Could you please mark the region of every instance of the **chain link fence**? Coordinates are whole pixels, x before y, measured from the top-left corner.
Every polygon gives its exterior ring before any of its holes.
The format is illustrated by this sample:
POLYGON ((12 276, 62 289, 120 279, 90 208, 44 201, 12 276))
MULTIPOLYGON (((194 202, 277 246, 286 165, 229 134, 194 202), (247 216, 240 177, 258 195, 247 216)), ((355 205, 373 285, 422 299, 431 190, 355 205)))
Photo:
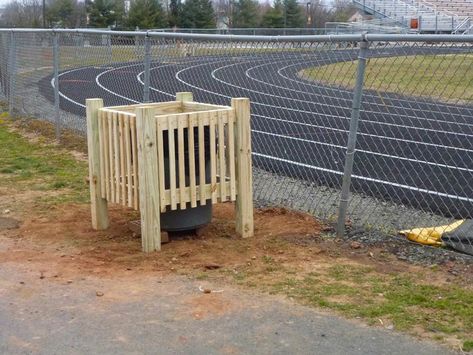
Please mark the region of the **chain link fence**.
POLYGON ((252 104, 252 126, 254 157, 254 197, 263 204, 278 205, 308 212, 325 221, 338 223, 338 235, 344 234, 347 227, 375 230, 386 235, 417 228, 422 238, 435 237, 429 227, 447 225, 457 220, 465 220, 461 236, 448 233, 452 228, 442 226, 443 242, 473 254, 473 225, 468 224, 473 212, 473 36, 413 35, 261 36, 71 30, 0 30, 0 96, 7 102, 11 114, 38 118, 56 123, 58 138, 62 128, 69 128, 85 135, 85 98, 102 97, 106 105, 132 104, 142 102, 175 100, 175 92, 192 91, 196 101, 228 105, 231 97, 250 97, 252 104))

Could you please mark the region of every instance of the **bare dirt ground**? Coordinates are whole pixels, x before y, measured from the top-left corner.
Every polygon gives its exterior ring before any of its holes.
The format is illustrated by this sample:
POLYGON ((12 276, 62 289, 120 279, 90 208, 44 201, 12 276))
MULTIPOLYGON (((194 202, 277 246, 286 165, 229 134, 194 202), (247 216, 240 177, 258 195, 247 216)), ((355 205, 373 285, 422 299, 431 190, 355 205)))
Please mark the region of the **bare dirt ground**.
MULTIPOLYGON (((96 231, 91 228, 89 205, 71 205, 56 207, 33 216, 28 210, 16 212, 7 201, 28 204, 37 194, 26 193, 4 198, 0 206, 3 211, 9 211, 3 216, 18 221, 19 228, 0 230, 3 243, 8 239, 10 246, 0 250, 0 259, 4 262, 27 262, 32 265, 45 277, 68 279, 91 274, 117 276, 135 271, 141 275, 159 272, 165 274, 237 267, 241 265, 260 264, 262 257, 273 258, 279 263, 309 269, 330 265, 336 262, 363 265, 373 265, 379 271, 407 271, 417 272, 424 269, 391 258, 378 248, 367 249, 357 245, 345 245, 338 241, 323 238, 319 235, 322 229, 331 229, 320 224, 311 216, 279 208, 260 209, 255 212, 255 238, 244 240, 237 237, 234 230, 233 205, 229 203, 214 205, 213 222, 198 234, 171 235, 171 243, 164 244, 161 252, 148 255, 142 253, 140 237, 135 235, 129 228, 128 223, 136 218, 136 213, 117 207, 110 208, 111 226, 107 231, 96 231)), ((470 268, 457 267, 457 278, 470 278, 470 268)), ((443 273, 435 273, 439 283, 446 282, 443 273)))

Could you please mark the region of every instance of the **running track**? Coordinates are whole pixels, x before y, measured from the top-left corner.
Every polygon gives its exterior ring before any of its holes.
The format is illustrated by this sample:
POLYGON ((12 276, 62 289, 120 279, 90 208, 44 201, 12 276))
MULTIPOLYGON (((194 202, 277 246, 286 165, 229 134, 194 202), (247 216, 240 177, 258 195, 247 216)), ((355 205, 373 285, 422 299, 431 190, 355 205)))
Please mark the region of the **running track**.
MULTIPOLYGON (((177 91, 192 91, 196 101, 228 105, 231 97, 250 97, 252 104, 252 118, 254 165, 269 171, 339 188, 341 184, 351 108, 352 93, 348 90, 318 84, 301 79, 297 74, 301 69, 355 59, 358 54, 357 50, 338 50, 329 52, 295 53, 284 52, 241 56, 210 56, 153 62, 151 68, 151 101, 171 101, 177 91)), ((472 217, 473 213, 473 122, 472 107, 440 103, 411 97, 365 90, 360 121, 352 184, 352 190, 430 211, 460 218, 472 217)), ((60 105, 63 110, 85 116, 85 98, 102 97, 107 105, 141 103, 143 92, 143 63, 122 63, 107 67, 84 67, 60 73, 59 83, 61 99, 60 105)), ((409 53, 385 49, 370 52, 381 57, 419 53, 412 48, 409 53)), ((42 79, 41 87, 50 87, 44 94, 52 101, 52 89, 51 77, 42 79)))

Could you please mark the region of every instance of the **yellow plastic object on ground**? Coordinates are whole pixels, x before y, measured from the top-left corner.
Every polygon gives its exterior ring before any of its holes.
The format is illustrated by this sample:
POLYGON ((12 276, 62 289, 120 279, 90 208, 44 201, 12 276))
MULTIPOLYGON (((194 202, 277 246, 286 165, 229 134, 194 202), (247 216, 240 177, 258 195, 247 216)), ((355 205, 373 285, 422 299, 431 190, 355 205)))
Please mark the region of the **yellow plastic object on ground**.
POLYGON ((416 228, 407 230, 400 231, 399 234, 406 236, 409 240, 426 245, 435 246, 439 246, 443 245, 441 238, 444 233, 453 231, 461 225, 465 220, 459 220, 451 224, 433 227, 420 228, 416 228))

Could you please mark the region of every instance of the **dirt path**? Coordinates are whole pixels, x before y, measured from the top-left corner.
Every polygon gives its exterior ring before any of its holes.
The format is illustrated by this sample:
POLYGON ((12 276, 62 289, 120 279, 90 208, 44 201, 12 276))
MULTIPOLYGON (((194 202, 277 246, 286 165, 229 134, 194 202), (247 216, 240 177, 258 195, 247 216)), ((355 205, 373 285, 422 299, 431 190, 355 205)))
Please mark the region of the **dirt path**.
MULTIPOLYGON (((322 314, 277 297, 242 292, 226 286, 193 281, 178 276, 140 276, 131 271, 128 277, 110 278, 90 276, 68 280, 59 280, 53 277, 38 278, 38 269, 27 264, 7 262, 0 269, 0 353, 7 354, 32 353, 36 354, 131 353, 170 354, 345 354, 447 354, 447 349, 426 342, 422 342, 387 331, 370 328, 335 317, 322 314), (199 286, 218 290, 222 288, 223 292, 206 294, 199 291, 199 286)), ((0 249, 8 248, 7 241, 1 240, 0 249)))

